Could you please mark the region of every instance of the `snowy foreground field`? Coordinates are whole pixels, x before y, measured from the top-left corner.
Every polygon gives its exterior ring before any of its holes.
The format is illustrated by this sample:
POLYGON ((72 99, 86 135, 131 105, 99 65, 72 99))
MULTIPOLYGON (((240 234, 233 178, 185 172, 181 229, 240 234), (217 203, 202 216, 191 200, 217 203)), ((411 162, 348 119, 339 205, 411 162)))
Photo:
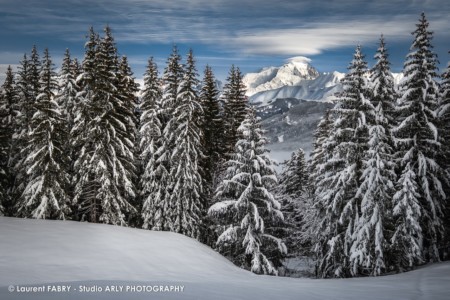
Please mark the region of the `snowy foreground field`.
POLYGON ((272 299, 318 299, 394 299, 450 299, 450 262, 431 265, 412 272, 376 278, 336 279, 322 280, 259 276, 236 267, 216 252, 192 239, 174 233, 156 232, 105 225, 71 222, 19 219, 0 217, 0 299, 125 299, 272 299))

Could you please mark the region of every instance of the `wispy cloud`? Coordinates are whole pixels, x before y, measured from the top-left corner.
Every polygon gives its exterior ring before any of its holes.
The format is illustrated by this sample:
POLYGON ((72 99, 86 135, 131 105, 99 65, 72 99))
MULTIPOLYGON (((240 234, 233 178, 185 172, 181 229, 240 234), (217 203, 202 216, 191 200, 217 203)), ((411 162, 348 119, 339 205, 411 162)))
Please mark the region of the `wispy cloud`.
MULTIPOLYGON (((26 0, 1 0, 0 25, 3 31, 0 38, 8 33, 29 40, 38 39, 61 44, 61 40, 72 43, 84 40, 88 28, 91 24, 99 31, 106 23, 112 26, 117 42, 136 44, 163 44, 182 43, 194 45, 202 44, 235 58, 254 55, 315 55, 326 51, 357 44, 375 43, 381 33, 395 41, 408 39, 420 12, 425 11, 429 17, 433 29, 442 32, 448 37, 450 1, 446 0, 379 0, 375 1, 357 0, 331 0, 327 1, 307 0, 222 0, 180 0, 176 1, 160 0, 98 0, 94 1, 80 0, 67 0, 63 1, 51 0, 32 1, 26 0)), ((7 45, 2 44, 0 51, 7 51, 7 45)), ((141 63, 147 60, 135 58, 141 63)))
POLYGON ((247 53, 260 54, 306 55, 314 55, 319 54, 323 51, 351 45, 363 44, 377 40, 382 32, 389 38, 397 40, 410 38, 410 33, 412 26, 411 20, 394 20, 388 21, 380 19, 378 20, 352 20, 350 21, 338 20, 326 22, 314 23, 305 28, 298 28, 267 30, 263 30, 251 32, 242 32, 232 39, 233 45, 247 53))

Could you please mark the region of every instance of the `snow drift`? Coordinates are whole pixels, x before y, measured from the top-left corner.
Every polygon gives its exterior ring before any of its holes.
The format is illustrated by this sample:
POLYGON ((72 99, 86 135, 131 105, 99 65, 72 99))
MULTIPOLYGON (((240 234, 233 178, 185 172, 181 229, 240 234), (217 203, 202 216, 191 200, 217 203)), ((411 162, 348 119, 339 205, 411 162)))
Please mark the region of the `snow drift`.
POLYGON ((435 264, 412 272, 375 278, 359 278, 342 280, 328 280, 300 279, 264 276, 259 276, 238 268, 216 252, 194 240, 174 233, 142 230, 107 225, 58 221, 20 219, 0 217, 0 299, 201 299, 384 299, 447 299, 450 276, 450 262, 435 264), (164 284, 184 286, 183 292, 125 292, 105 292, 105 286, 159 286, 164 284), (9 288, 42 286, 40 285, 64 285, 73 287, 70 292, 9 292, 9 288), (103 291, 81 292, 79 286, 103 288, 103 291))

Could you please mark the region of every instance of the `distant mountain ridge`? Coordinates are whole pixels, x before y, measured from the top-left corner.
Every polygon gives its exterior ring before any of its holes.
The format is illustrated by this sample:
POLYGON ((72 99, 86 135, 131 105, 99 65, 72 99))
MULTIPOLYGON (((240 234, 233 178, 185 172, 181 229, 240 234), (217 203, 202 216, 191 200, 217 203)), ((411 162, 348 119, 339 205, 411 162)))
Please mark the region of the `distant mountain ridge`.
POLYGON ((259 106, 263 106, 268 104, 276 99, 287 98, 293 98, 307 100, 326 100, 335 93, 341 90, 340 81, 346 74, 338 72, 331 72, 319 73, 311 64, 311 60, 304 57, 296 57, 286 60, 286 63, 278 67, 268 67, 264 68, 259 72, 246 74, 242 80, 247 87, 247 95, 251 103, 259 106))
MULTIPOLYGON (((307 100, 324 101, 330 101, 335 93, 342 91, 341 79, 346 75, 338 71, 330 72, 320 72, 311 65, 311 60, 304 57, 296 57, 286 60, 286 63, 278 67, 264 67, 261 71, 254 73, 249 73, 244 76, 243 81, 247 88, 247 95, 251 103, 258 106, 264 106, 269 104, 277 99, 292 98, 307 100)), ((403 73, 393 73, 394 81, 397 85, 403 78, 403 73)))
MULTIPOLYGON (((256 107, 258 114, 261 118, 263 127, 269 140, 269 147, 272 151, 271 156, 279 162, 289 158, 291 153, 301 147, 308 153, 312 150, 313 135, 318 123, 326 111, 334 106, 332 102, 336 93, 343 90, 340 80, 346 75, 337 71, 319 73, 311 64, 311 60, 304 57, 295 57, 287 60, 281 67, 265 67, 260 72, 246 74, 242 79, 247 88, 247 95, 251 104, 256 107)), ((393 73, 394 81, 397 86, 403 78, 403 73, 393 73)))
POLYGON ((279 67, 269 67, 263 68, 259 73, 249 73, 245 75, 243 80, 247 87, 247 95, 251 96, 259 92, 275 89, 286 86, 294 86, 299 84, 305 80, 312 80, 316 78, 321 74, 310 64, 310 59, 303 57, 295 57, 287 60, 285 64, 279 67))

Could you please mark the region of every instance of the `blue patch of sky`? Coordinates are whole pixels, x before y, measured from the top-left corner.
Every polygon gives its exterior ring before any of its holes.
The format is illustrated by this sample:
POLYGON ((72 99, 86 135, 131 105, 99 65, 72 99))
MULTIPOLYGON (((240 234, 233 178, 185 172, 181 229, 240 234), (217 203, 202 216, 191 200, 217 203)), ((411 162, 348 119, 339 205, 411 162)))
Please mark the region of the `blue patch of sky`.
POLYGON ((212 65, 218 78, 223 80, 232 64, 239 66, 244 73, 257 71, 263 67, 282 64, 289 57, 300 55, 310 57, 314 66, 321 71, 336 71, 344 72, 352 56, 356 44, 361 43, 368 62, 371 66, 380 34, 385 33, 390 52, 393 72, 401 71, 404 59, 413 38, 410 34, 421 12, 426 12, 435 35, 433 42, 443 67, 448 60, 447 52, 450 48, 449 21, 450 1, 446 0, 388 0, 369 1, 359 0, 322 1, 316 0, 259 0, 181 0, 177 1, 157 0, 152 1, 136 0, 99 0, 95 1, 77 0, 58 1, 54 0, 31 1, 23 0, 0 0, 0 40, 0 64, 15 64, 35 43, 41 51, 48 46, 56 63, 60 62, 65 49, 69 47, 74 56, 82 59, 84 42, 88 27, 92 25, 100 33, 106 24, 111 25, 120 53, 128 56, 136 77, 142 77, 148 57, 154 56, 161 72, 173 44, 177 44, 183 57, 191 47, 198 60, 198 70, 201 75, 206 64, 212 65))

